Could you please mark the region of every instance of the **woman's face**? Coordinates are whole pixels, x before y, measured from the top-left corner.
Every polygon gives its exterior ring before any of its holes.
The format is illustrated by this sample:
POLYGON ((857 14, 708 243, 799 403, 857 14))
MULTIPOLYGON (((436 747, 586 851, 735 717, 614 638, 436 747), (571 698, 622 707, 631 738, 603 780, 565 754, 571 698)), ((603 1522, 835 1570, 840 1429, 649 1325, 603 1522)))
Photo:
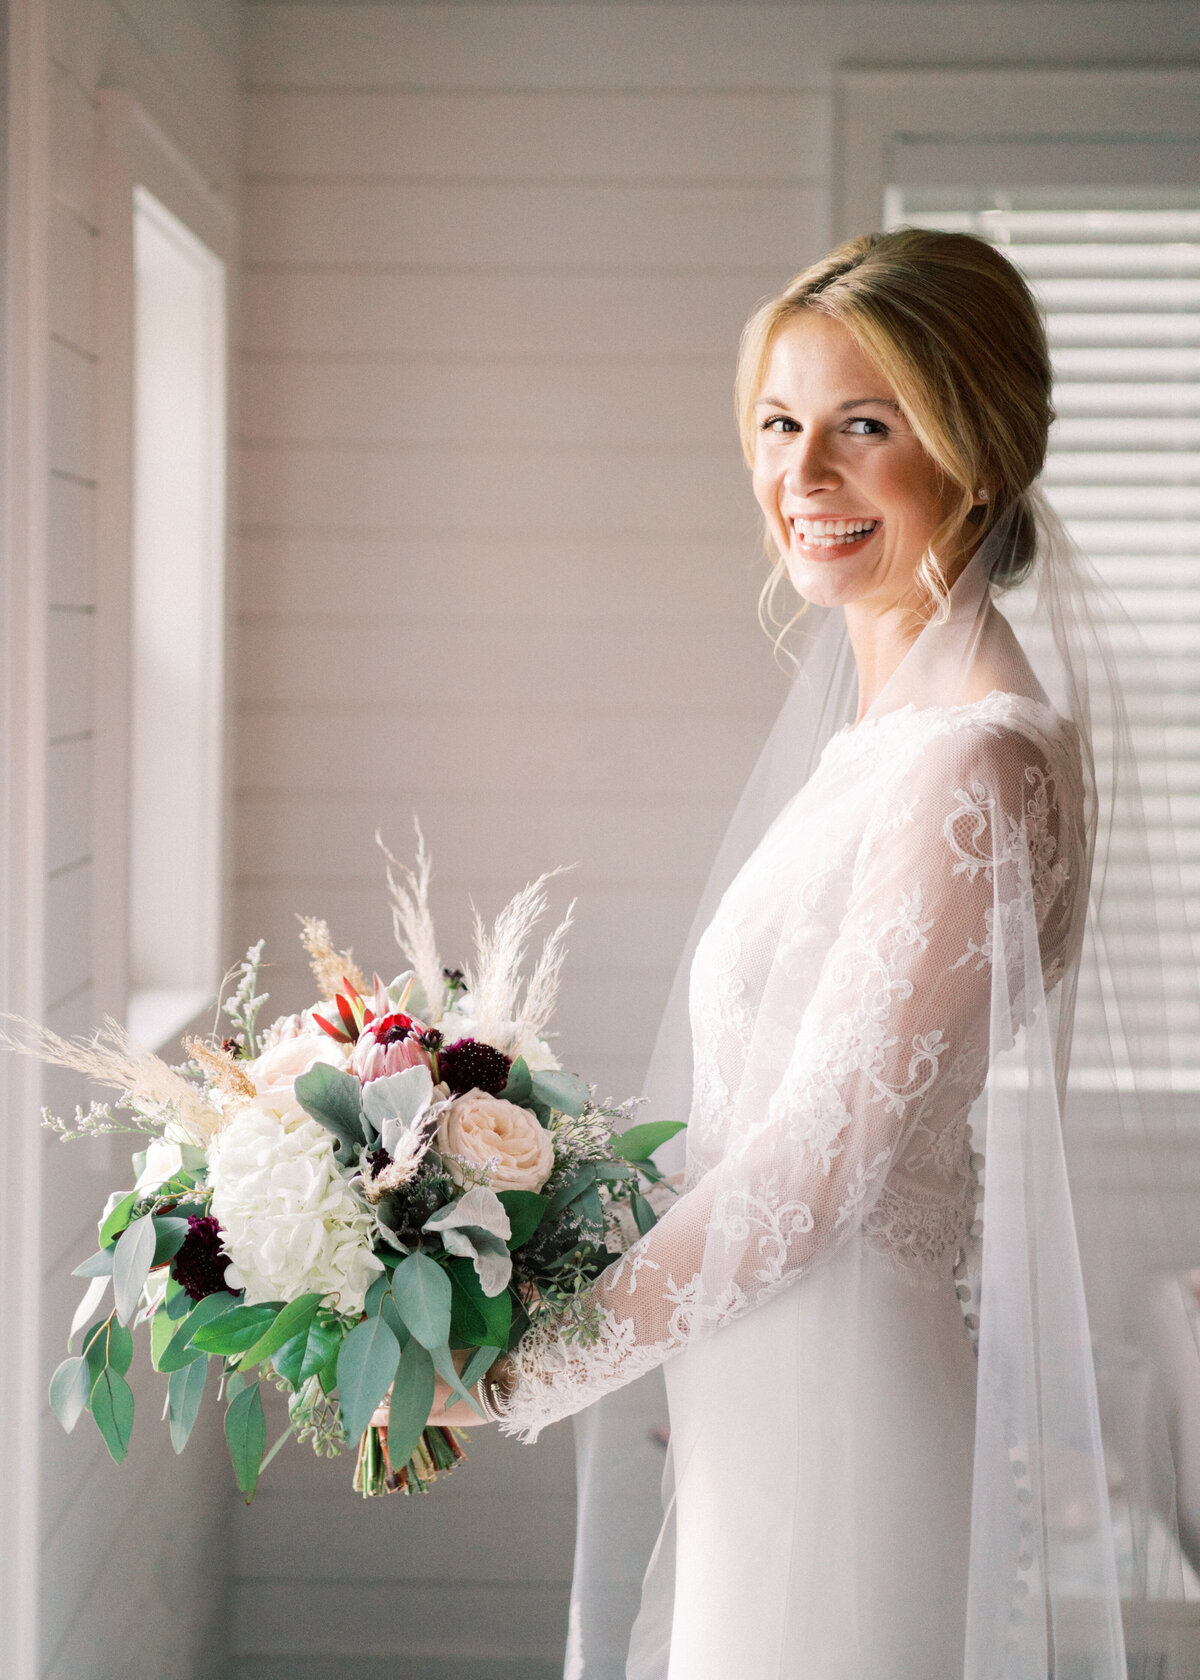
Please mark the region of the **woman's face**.
POLYGON ((895 392, 841 324, 812 310, 789 321, 777 332, 755 410, 754 490, 796 590, 807 601, 823 606, 857 604, 871 613, 914 604, 919 597, 914 577, 930 539, 958 497, 915 436, 899 407, 895 392))

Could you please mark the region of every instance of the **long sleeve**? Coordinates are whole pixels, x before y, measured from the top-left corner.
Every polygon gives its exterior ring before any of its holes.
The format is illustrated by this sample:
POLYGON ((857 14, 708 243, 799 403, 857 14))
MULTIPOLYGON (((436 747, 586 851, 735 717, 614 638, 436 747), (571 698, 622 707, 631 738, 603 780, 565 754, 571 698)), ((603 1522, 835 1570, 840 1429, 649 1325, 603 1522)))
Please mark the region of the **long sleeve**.
POLYGON ((852 860, 848 890, 834 939, 804 978, 806 895, 791 894, 761 992, 723 1156, 593 1286, 603 1328, 590 1346, 544 1326, 528 1333, 514 1351, 515 1387, 493 1407, 505 1431, 533 1440, 541 1428, 634 1378, 789 1286, 882 1216, 884 1185, 903 1207, 906 1185, 926 1207, 939 1198, 953 1229, 973 1217, 967 1112, 985 1077, 996 940, 1022 905, 1035 911, 1047 984, 1068 934, 1074 868, 1060 831, 1059 788, 1064 766, 1014 729, 980 727, 947 731, 923 745, 897 790, 894 777, 872 807, 852 860))

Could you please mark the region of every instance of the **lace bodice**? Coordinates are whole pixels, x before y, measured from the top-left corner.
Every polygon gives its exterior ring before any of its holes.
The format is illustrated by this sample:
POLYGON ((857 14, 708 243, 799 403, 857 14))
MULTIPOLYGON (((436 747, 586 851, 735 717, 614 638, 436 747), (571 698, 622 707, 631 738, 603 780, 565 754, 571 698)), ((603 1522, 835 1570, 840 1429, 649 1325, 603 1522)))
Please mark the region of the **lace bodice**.
POLYGON ((945 1281, 976 1225, 980 1156, 973 1150, 967 1116, 986 1074, 995 927, 1032 899, 1047 990, 1062 971, 1083 847, 1081 783, 1073 736, 1049 706, 997 691, 969 705, 897 710, 833 736, 808 782, 783 810, 726 891, 695 952, 689 982, 695 1071, 683 1192, 654 1227, 604 1272, 593 1288, 604 1328, 591 1346, 544 1327, 526 1334, 514 1353, 516 1387, 495 1411, 505 1431, 533 1440, 543 1426, 625 1383, 794 1282, 849 1240, 860 1242, 916 1276, 945 1281))

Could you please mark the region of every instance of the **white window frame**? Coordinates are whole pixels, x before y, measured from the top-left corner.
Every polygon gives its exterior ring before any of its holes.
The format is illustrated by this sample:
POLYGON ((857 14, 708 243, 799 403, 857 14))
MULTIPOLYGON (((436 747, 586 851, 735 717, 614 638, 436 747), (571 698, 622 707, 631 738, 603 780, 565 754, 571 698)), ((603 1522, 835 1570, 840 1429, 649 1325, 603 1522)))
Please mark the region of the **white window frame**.
MULTIPOLYGON (((228 193, 207 181, 124 89, 104 89, 100 94, 97 195, 104 238, 98 261, 96 332, 100 355, 97 401, 96 631, 94 856, 96 860, 94 922, 97 1013, 127 1019, 131 998, 129 865, 131 832, 131 592, 134 533, 134 202, 141 187, 226 265, 228 343, 232 343, 233 282, 236 271, 235 215, 228 193)), ((134 1024, 148 1047, 157 1048, 211 1012, 212 995, 201 995, 207 988, 188 984, 173 997, 160 997, 153 1021, 146 1009, 134 1024)), ((213 778, 219 793, 217 816, 218 898, 213 944, 218 952, 227 948, 230 894, 230 763, 226 752, 213 778)), ((216 698, 221 740, 229 739, 227 684, 222 676, 216 698)), ((224 528, 218 535, 227 557, 231 552, 231 487, 226 485, 224 528)), ((225 588, 221 638, 228 647, 229 589, 225 588)), ((225 460, 231 460, 229 428, 225 441, 225 460)), ((228 364, 224 370, 226 391, 231 389, 228 364)))

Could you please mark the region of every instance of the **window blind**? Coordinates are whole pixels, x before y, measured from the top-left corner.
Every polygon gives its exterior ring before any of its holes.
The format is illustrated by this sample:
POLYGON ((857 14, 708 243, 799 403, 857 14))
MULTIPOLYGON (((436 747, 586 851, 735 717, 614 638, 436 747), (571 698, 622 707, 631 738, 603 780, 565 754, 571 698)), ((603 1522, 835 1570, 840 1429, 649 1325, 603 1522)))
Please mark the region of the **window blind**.
MULTIPOLYGON (((1043 483, 1049 498, 1139 630, 1148 658, 1129 635, 1116 637, 1135 745, 1148 789, 1151 864, 1161 872, 1169 867, 1172 827, 1191 926, 1158 930, 1167 974, 1166 1019, 1143 1040, 1144 1078, 1200 1091, 1200 1027, 1184 1001, 1195 986, 1195 928, 1200 922, 1200 192, 1117 189, 1026 191, 890 188, 884 223, 971 232, 997 244, 1028 278, 1045 313, 1054 369, 1056 418, 1043 483)), ((1112 890, 1134 895, 1133 837, 1119 828, 1113 838, 1112 890)), ((1103 997, 1080 993, 1080 1017, 1104 1009, 1103 997)), ((1074 1078, 1086 1085, 1090 1070, 1079 1067, 1074 1078)), ((1141 909, 1129 895, 1136 927, 1141 909)))

